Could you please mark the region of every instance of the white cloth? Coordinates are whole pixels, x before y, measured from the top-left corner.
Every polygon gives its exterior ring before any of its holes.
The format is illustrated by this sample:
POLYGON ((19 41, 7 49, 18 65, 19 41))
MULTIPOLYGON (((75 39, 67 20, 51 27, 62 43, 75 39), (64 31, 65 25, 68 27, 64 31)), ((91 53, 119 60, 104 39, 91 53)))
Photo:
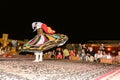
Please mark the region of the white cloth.
POLYGON ((43 23, 39 22, 33 22, 32 25, 32 29, 34 29, 34 31, 35 31, 40 28, 41 28, 43 23))

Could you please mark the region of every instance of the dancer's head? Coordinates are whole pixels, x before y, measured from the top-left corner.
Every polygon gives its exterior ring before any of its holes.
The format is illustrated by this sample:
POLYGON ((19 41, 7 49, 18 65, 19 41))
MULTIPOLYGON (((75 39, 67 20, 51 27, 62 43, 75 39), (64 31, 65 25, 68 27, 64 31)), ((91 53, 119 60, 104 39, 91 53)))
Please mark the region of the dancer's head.
POLYGON ((41 27, 43 23, 41 22, 33 22, 32 25, 32 29, 35 31, 40 28, 41 28, 41 27))

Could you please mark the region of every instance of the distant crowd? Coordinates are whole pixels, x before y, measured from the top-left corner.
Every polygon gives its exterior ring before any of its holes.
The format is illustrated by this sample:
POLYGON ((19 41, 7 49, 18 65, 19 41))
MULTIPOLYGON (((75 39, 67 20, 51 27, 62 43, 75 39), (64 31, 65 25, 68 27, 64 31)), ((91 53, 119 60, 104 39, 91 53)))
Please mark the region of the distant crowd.
POLYGON ((77 47, 75 44, 71 44, 65 47, 58 47, 54 49, 50 50, 52 51, 48 51, 43 55, 50 55, 51 58, 61 59, 74 60, 78 60, 90 62, 98 62, 109 63, 113 64, 111 63, 120 63, 120 52, 119 50, 115 51, 118 53, 116 55, 112 55, 111 52, 107 52, 106 48, 105 48, 104 44, 102 44, 100 45, 98 50, 96 51, 93 46, 86 46, 86 44, 77 44, 77 47))
MULTIPOLYGON (((96 49, 92 46, 86 46, 86 44, 67 44, 64 46, 60 47, 56 47, 50 50, 46 51, 45 50, 43 57, 46 58, 53 58, 58 59, 73 60, 79 60, 84 62, 88 61, 86 62, 104 62, 108 61, 109 63, 111 60, 111 63, 118 63, 119 65, 120 61, 120 52, 118 49, 116 52, 117 54, 116 55, 112 55, 111 52, 106 52, 106 48, 105 48, 104 44, 101 44, 97 50, 94 50, 96 49), (49 57, 46 57, 47 56, 49 57)), ((9 53, 13 55, 14 54, 15 56, 20 49, 21 49, 22 45, 17 46, 13 46, 12 44, 7 45, 9 46, 4 47, 0 46, 0 55, 4 55, 5 53, 9 53)))

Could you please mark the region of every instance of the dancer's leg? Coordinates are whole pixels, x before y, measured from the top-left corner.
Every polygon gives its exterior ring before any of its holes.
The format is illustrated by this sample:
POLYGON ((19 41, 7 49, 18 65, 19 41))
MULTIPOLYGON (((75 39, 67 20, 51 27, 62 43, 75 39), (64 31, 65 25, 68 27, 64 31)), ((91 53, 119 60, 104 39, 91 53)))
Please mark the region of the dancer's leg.
POLYGON ((41 53, 38 52, 33 53, 35 54, 35 60, 32 62, 38 62, 39 60, 39 54, 41 53))
POLYGON ((40 52, 39 55, 39 61, 43 61, 43 52, 40 52))

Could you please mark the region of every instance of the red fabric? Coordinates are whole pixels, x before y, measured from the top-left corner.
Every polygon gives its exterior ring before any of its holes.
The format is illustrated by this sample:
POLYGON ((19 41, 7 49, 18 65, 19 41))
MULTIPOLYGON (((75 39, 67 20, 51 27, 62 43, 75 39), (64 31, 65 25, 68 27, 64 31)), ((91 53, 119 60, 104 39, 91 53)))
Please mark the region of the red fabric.
POLYGON ((70 55, 73 56, 75 55, 75 52, 74 51, 70 51, 70 55))
POLYGON ((44 33, 51 34, 55 33, 56 32, 49 27, 48 28, 46 24, 43 24, 41 25, 42 29, 46 32, 44 33))
POLYGON ((57 57, 57 59, 62 59, 62 55, 60 54, 58 54, 57 57))

